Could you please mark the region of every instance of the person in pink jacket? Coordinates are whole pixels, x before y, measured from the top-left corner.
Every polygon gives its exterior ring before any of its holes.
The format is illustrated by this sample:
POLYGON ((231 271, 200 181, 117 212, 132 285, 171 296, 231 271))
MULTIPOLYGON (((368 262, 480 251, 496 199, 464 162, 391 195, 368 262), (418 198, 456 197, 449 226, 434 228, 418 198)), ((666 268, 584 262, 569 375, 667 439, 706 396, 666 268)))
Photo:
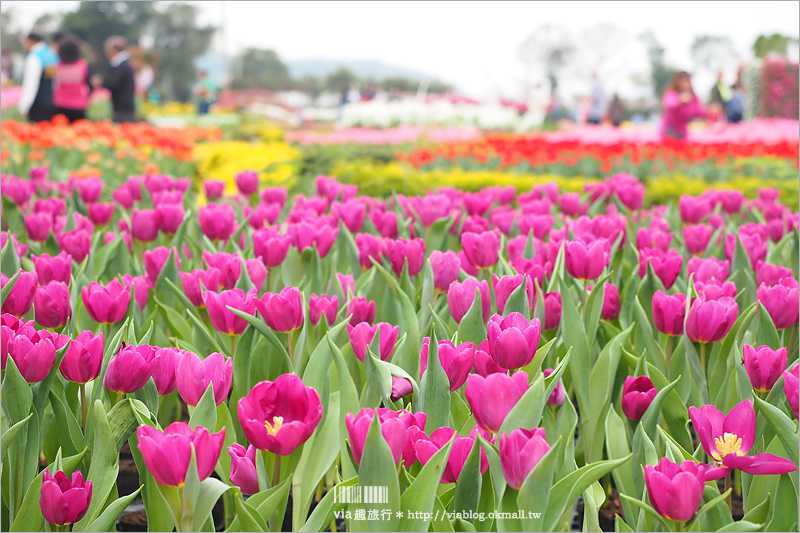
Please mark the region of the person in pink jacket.
POLYGON ((89 69, 86 61, 82 59, 78 43, 74 39, 68 38, 62 41, 58 50, 60 61, 56 68, 54 83, 53 101, 56 108, 56 113, 65 115, 70 123, 85 118, 85 111, 87 107, 91 88, 89 82, 89 69))
POLYGON ((695 118, 706 118, 708 115, 707 111, 693 91, 690 74, 684 71, 679 71, 674 75, 663 96, 664 114, 661 125, 661 138, 670 137, 676 139, 686 139, 688 131, 687 126, 690 121, 695 118))

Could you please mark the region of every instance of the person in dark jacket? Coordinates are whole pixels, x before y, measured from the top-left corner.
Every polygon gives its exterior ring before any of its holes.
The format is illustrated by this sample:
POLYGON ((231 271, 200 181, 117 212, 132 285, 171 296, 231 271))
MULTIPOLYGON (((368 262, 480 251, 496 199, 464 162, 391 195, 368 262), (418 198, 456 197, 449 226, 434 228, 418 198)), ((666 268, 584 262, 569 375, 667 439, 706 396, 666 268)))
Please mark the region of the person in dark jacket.
POLYGON ((112 36, 105 42, 105 53, 111 66, 111 70, 104 78, 94 77, 93 82, 94 87, 102 86, 110 91, 113 109, 113 122, 122 123, 136 122, 134 97, 135 93, 135 78, 130 56, 127 50, 127 42, 122 36, 112 36))
POLYGON ((618 94, 615 93, 611 102, 609 106, 609 117, 611 122, 614 127, 619 127, 625 118, 625 109, 624 102, 619 98, 618 94))

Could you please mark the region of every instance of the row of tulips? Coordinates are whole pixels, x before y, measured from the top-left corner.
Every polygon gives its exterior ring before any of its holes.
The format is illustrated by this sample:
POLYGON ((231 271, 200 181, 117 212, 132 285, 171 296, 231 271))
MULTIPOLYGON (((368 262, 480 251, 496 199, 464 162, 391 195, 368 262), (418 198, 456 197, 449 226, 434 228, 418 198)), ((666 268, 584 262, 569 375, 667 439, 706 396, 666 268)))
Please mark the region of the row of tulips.
POLYGON ((197 209, 188 180, 161 175, 133 176, 112 191, 96 180, 55 182, 44 171, 30 177, 3 176, 2 291, 3 529, 26 530, 69 526, 73 531, 108 530, 136 496, 142 497, 150 530, 277 531, 291 500, 293 530, 321 531, 343 517, 349 530, 562 530, 570 526, 574 500, 584 496, 584 530, 598 530, 598 513, 613 485, 623 501, 618 530, 797 530, 798 300, 798 218, 767 188, 751 199, 736 191, 714 191, 643 209, 645 187, 630 175, 616 175, 575 194, 548 183, 519 195, 514 187, 493 187, 470 193, 446 187, 422 196, 368 197, 330 177, 317 177, 315 195, 289 198, 285 188, 261 188, 255 171, 236 175, 237 194, 225 196, 225 182, 204 181, 205 204, 197 209), (118 494, 119 450, 127 442, 136 461, 141 488, 131 494, 118 494), (743 516, 733 517, 732 496, 742 499, 743 516), (225 517, 216 523, 210 512, 221 500, 225 517), (378 497, 349 498, 358 487, 378 497))

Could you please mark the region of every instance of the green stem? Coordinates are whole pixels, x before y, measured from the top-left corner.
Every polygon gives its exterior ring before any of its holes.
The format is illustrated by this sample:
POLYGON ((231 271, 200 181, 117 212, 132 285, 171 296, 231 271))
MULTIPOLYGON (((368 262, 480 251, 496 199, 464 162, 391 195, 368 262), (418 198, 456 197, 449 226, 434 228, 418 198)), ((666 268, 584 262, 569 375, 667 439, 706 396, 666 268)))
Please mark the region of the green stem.
POLYGON ((80 384, 79 387, 80 393, 80 397, 82 412, 82 416, 81 427, 84 433, 86 429, 87 409, 87 403, 85 389, 85 384, 80 384))
POLYGON ((706 347, 706 343, 700 343, 701 359, 701 366, 704 372, 705 374, 706 372, 706 359, 705 355, 706 347))
POLYGON ((277 486, 280 482, 281 456, 275 453, 275 459, 272 480, 272 487, 277 486))
POLYGON ((737 496, 741 496, 742 493, 741 488, 741 475, 740 470, 737 469, 733 471, 734 479, 734 492, 737 496))
POLYGON ((792 328, 789 345, 789 356, 790 354, 790 357, 794 350, 794 345, 796 338, 798 330, 798 324, 795 324, 792 328))
POLYGON ((231 347, 231 356, 232 358, 235 354, 236 350, 236 336, 234 335, 230 335, 231 347))
POLYGON ((667 376, 669 379, 670 373, 670 364, 673 346, 673 336, 668 336, 667 349, 666 358, 667 376))
POLYGON ((582 317, 585 322, 585 315, 587 299, 588 291, 588 281, 584 279, 583 288, 583 294, 582 313, 582 317))
POLYGON ((681 522, 676 522, 676 532, 681 532, 681 522))
POLYGON ((286 334, 287 338, 287 342, 289 359, 293 362, 293 350, 291 337, 291 333, 289 332, 287 333, 286 334))
MULTIPOLYGON (((731 475, 730 473, 725 476, 725 485, 724 489, 726 493, 727 492, 731 489, 731 475)), ((730 492, 726 498, 726 502, 728 506, 730 512, 732 512, 732 497, 730 492)))

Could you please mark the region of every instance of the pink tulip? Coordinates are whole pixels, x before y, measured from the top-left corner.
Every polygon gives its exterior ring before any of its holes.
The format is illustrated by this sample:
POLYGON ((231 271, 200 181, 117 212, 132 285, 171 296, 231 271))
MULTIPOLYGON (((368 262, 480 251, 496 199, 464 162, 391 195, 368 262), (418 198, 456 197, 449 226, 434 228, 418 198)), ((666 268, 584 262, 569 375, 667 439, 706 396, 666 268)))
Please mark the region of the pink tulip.
POLYGON ((279 204, 283 209, 288 197, 287 191, 285 187, 265 187, 260 194, 260 199, 266 202, 279 204))
POLYGON ((536 428, 529 430, 522 428, 517 428, 509 434, 504 432, 499 438, 499 453, 503 474, 509 486, 516 490, 520 489, 530 473, 549 450, 550 446, 546 440, 544 428, 536 428))
POLYGON ((479 234, 473 233, 463 233, 461 236, 461 243, 465 254, 470 264, 479 269, 486 269, 496 264, 499 260, 500 240, 500 234, 498 230, 491 230, 479 234))
POLYGON ((58 238, 58 243, 61 249, 71 255, 76 262, 81 263, 89 254, 91 247, 91 233, 78 229, 73 231, 61 234, 58 238))
POLYGON ((200 207, 197 218, 201 228, 202 233, 212 241, 225 241, 235 232, 235 213, 233 207, 227 204, 217 204, 211 203, 200 207))
POLYGON ((672 233, 660 231, 655 229, 639 228, 636 235, 636 247, 640 250, 644 248, 657 248, 666 252, 668 250, 673 237, 672 233))
POLYGON ((267 293, 260 299, 255 299, 254 303, 269 327, 278 332, 285 333, 289 333, 302 327, 304 320, 302 296, 298 288, 289 286, 284 288, 280 293, 267 293))
POLYGON ((87 214, 91 221, 98 226, 104 226, 110 223, 116 208, 114 204, 103 202, 98 202, 87 205, 87 214))
POLYGON ((654 467, 650 465, 645 465, 645 480, 650 501, 654 509, 665 518, 678 522, 685 522, 694 516, 698 508, 702 504, 705 481, 706 466, 697 464, 693 461, 684 461, 680 465, 673 463, 665 457, 654 467))
POLYGON ((579 239, 575 239, 566 243, 564 256, 565 266, 568 273, 574 278, 585 280, 590 280, 598 278, 602 273, 609 261, 609 255, 606 249, 607 244, 604 238, 588 242, 579 239))
POLYGON ((710 213, 712 209, 707 199, 702 197, 697 198, 687 195, 682 195, 679 200, 679 209, 681 217, 684 223, 694 224, 700 222, 710 213))
POLYGON ((733 298, 723 297, 717 300, 705 300, 702 296, 693 300, 689 309, 685 327, 687 336, 694 342, 709 343, 720 341, 730 330, 738 315, 738 306, 733 298))
POLYGON ((639 251, 639 276, 643 279, 647 271, 647 262, 649 261, 652 268, 657 277, 661 280, 665 288, 668 289, 673 285, 682 268, 684 258, 676 250, 671 249, 667 252, 657 249, 648 249, 646 248, 639 251))
POLYGON ((159 396, 167 396, 174 392, 177 386, 177 380, 176 369, 183 356, 189 352, 175 348, 169 347, 164 348, 157 348, 156 352, 159 362, 154 368, 151 376, 155 383, 159 396))
POLYGON ((544 239, 545 237, 551 230, 555 219, 550 215, 545 215, 525 214, 518 217, 517 222, 521 234, 527 236, 531 231, 536 239, 544 239))
POLYGON ((66 283, 58 281, 52 281, 45 285, 39 286, 35 294, 34 299, 35 319, 37 323, 46 328, 58 329, 64 326, 72 315, 72 311, 70 303, 70 290, 66 283))
POLYGON ((507 374, 497 373, 491 374, 485 378, 477 374, 470 374, 467 379, 467 386, 465 392, 470 408, 477 423, 483 429, 492 433, 497 433, 506 417, 511 410, 528 389, 528 375, 523 371, 517 371, 510 378, 507 374))
POLYGON ((280 216, 281 208, 278 204, 270 203, 259 203, 254 209, 250 209, 248 205, 244 207, 243 214, 245 217, 249 216, 249 225, 256 230, 262 228, 267 224, 274 224, 280 216))
MULTIPOLYGON (((360 464, 367 435, 376 411, 365 407, 355 415, 348 413, 345 418, 345 422, 352 452, 357 465, 360 464)), ((378 415, 381 423, 381 432, 391 451, 396 465, 398 465, 403 455, 404 448, 408 437, 409 427, 400 417, 382 416, 378 415)))
POLYGON ((246 170, 238 173, 235 177, 235 182, 240 193, 246 196, 249 196, 257 192, 259 184, 259 177, 257 172, 250 170, 246 170))
POLYGON ((774 475, 788 473, 796 470, 797 466, 789 460, 767 453, 759 453, 748 455, 754 443, 756 428, 756 419, 752 402, 748 399, 734 406, 726 416, 713 405, 704 405, 699 409, 693 406, 689 407, 689 415, 704 451, 717 463, 723 465, 707 471, 707 480, 715 480, 729 474, 734 468, 753 475, 774 475))
POLYGON ((388 257, 393 270, 399 278, 406 263, 408 265, 408 272, 409 276, 416 276, 422 268, 425 258, 425 244, 423 239, 419 238, 408 240, 400 238, 395 241, 386 240, 386 256, 388 257))
POLYGON ((369 301, 369 303, 365 297, 354 297, 349 301, 346 313, 350 317, 349 324, 358 324, 362 322, 366 322, 370 324, 374 321, 375 315, 376 305, 374 301, 369 301))
POLYGON ((118 354, 110 359, 105 376, 104 385, 107 390, 119 393, 132 393, 141 389, 151 377, 153 371, 159 364, 159 355, 154 347, 147 345, 134 346, 123 344, 118 354))
POLYGON ((151 242, 155 240, 158 234, 158 226, 155 211, 147 209, 134 209, 131 219, 131 234, 134 240, 140 242, 151 242))
POLYGON ((684 320, 686 308, 686 295, 681 293, 668 295, 659 289, 653 296, 652 307, 652 314, 655 326, 658 331, 669 336, 679 336, 683 334, 684 326, 684 320))
POLYGON ((723 297, 735 298, 737 290, 736 289, 736 285, 732 282, 721 283, 714 278, 706 283, 700 282, 695 283, 695 287, 697 291, 698 295, 702 296, 705 300, 717 300, 723 297))
POLYGON ((215 200, 221 198, 223 194, 226 185, 224 181, 220 180, 204 180, 203 183, 206 196, 209 200, 215 200))
POLYGON ((366 355, 367 349, 373 339, 376 332, 380 329, 379 338, 379 354, 374 354, 379 356, 381 360, 388 361, 391 359, 395 346, 399 332, 399 326, 393 326, 385 322, 378 323, 373 326, 366 322, 361 322, 354 327, 348 322, 347 327, 350 342, 354 353, 359 360, 364 362, 366 355))
POLYGON ((72 273, 72 259, 70 255, 64 252, 60 252, 57 256, 53 257, 45 253, 38 257, 32 254, 31 257, 38 277, 38 281, 41 285, 45 285, 51 281, 60 281, 69 284, 72 273))
POLYGON ((545 293, 544 298, 545 326, 545 330, 549 331, 557 329, 560 323, 562 310, 561 296, 560 292, 555 291, 551 292, 545 293))
POLYGON ((240 488, 243 494, 250 495, 258 493, 259 491, 257 472, 255 461, 256 448, 252 444, 246 449, 241 445, 237 443, 233 443, 228 449, 231 459, 231 466, 230 479, 231 483, 240 488))
POLYGON ((467 216, 461 228, 461 233, 474 233, 479 234, 489 230, 491 228, 488 220, 482 217, 476 216, 467 216))
POLYGON ((359 253, 359 261, 362 269, 367 270, 373 266, 372 259, 380 263, 383 256, 386 255, 386 241, 382 238, 376 237, 370 234, 364 233, 356 235, 355 240, 359 253))
MULTIPOLYGON (((561 380, 559 380, 556 386, 545 404, 556 407, 564 404, 565 398, 565 392, 563 384, 561 380)), ((544 377, 546 378, 553 374, 553 369, 545 369, 543 372, 544 377)))
POLYGON ((413 385, 408 379, 392 375, 392 390, 390 399, 394 402, 412 393, 413 391, 413 385))
POLYGON ((700 254, 704 253, 711 239, 713 231, 710 225, 701 223, 699 224, 683 226, 683 232, 684 242, 688 250, 692 254, 700 254))
POLYGON ((257 230, 253 234, 254 255, 261 260, 267 268, 272 268, 278 266, 284 261, 291 243, 291 236, 284 234, 278 234, 271 228, 265 228, 257 230))
POLYGON ((500 373, 507 374, 507 370, 503 368, 494 361, 490 354, 489 344, 488 340, 484 340, 475 351, 474 362, 474 370, 480 375, 484 377, 494 373, 500 373))
POLYGON ((178 270, 180 270, 180 261, 177 249, 173 248, 172 249, 161 246, 151 250, 145 251, 143 257, 146 274, 151 284, 155 285, 159 275, 171 256, 175 258, 178 270))
POLYGON ((449 250, 445 252, 434 250, 431 254, 429 258, 433 272, 435 290, 440 293, 444 293, 448 291, 451 283, 457 280, 460 270, 460 262, 457 254, 449 250))
POLYGON ((769 314, 775 326, 778 330, 787 329, 798 323, 798 310, 799 306, 798 287, 798 281, 792 277, 786 277, 773 287, 769 287, 762 283, 757 290, 757 300, 762 304, 769 314))
POLYGON ((171 424, 162 432, 152 426, 142 425, 137 428, 138 445, 147 469, 161 485, 183 487, 190 464, 193 447, 194 449, 199 478, 202 482, 211 475, 218 461, 225 438, 225 427, 220 432, 212 434, 204 427, 198 425, 193 431, 185 422, 176 422, 171 424))
POLYGON ((752 386, 754 390, 761 393, 770 391, 775 383, 786 369, 788 358, 788 348, 782 347, 777 350, 773 350, 768 346, 761 346, 756 348, 744 342, 742 353, 743 355, 743 362, 752 386))
POLYGON ((536 255, 532 258, 527 260, 523 257, 518 257, 511 261, 511 265, 518 273, 527 275, 531 281, 537 282, 540 287, 544 286, 545 279, 546 275, 548 278, 552 275, 553 265, 541 255, 536 255))
POLYGON ((469 275, 474 277, 478 277, 480 270, 471 264, 463 250, 457 254, 460 264, 460 269, 467 273, 469 275))
POLYGON ((559 200, 559 205, 564 215, 572 217, 578 216, 585 214, 587 206, 581 206, 581 197, 580 193, 574 192, 576 193, 565 193, 560 195, 559 200))
MULTIPOLYGON (((474 446, 482 446, 476 443, 475 427, 470 435, 463 437, 453 429, 447 426, 436 429, 429 438, 419 438, 414 444, 415 453, 421 464, 425 465, 440 449, 444 447, 453 439, 453 443, 439 483, 445 484, 456 483, 465 464, 474 446)), ((489 466, 485 451, 481 449, 480 470, 481 474, 485 473, 489 466)))
POLYGON ((314 431, 322 417, 322 407, 318 393, 312 388, 306 387, 300 378, 293 374, 285 374, 278 377, 274 382, 263 381, 255 385, 247 395, 238 401, 238 417, 246 438, 257 448, 283 456, 289 455, 298 447, 307 441, 314 431))
POLYGON ((800 366, 796 362, 791 369, 783 371, 784 385, 784 392, 796 419, 800 417, 799 413, 800 395, 800 366))
POLYGON ((534 286, 531 277, 520 274, 513 276, 505 276, 498 278, 496 274, 493 274, 493 283, 495 296, 498 312, 502 314, 504 311, 506 303, 512 292, 518 288, 524 281, 526 285, 525 291, 526 291, 529 308, 533 306, 534 294, 534 286))
POLYGON ((34 192, 30 182, 14 177, 10 177, 6 179, 2 185, 2 194, 13 201, 18 206, 22 206, 28 203, 33 193, 34 192))
POLYGON ((92 381, 100 375, 104 353, 104 337, 102 332, 96 336, 90 331, 86 330, 81 332, 70 344, 59 367, 63 376, 69 381, 80 384, 92 381))
POLYGON ((202 297, 202 293, 206 290, 214 292, 218 292, 220 288, 220 271, 212 267, 206 270, 196 269, 191 272, 179 272, 179 274, 185 294, 192 304, 196 307, 201 307, 204 305, 202 297))
POLYGON ((44 470, 39 501, 42 514, 48 523, 58 526, 63 526, 75 523, 82 519, 87 511, 92 498, 92 481, 84 481, 82 471, 76 470, 72 475, 72 479, 68 478, 64 472, 60 470, 53 475, 48 471, 44 470))
POLYGON ((221 333, 231 335, 241 335, 249 324, 243 319, 237 316, 227 308, 229 306, 251 315, 255 314, 257 295, 254 288, 246 293, 240 289, 231 289, 218 292, 206 291, 202 293, 203 303, 207 309, 213 327, 221 333))
POLYGON ((133 295, 138 306, 141 310, 144 310, 149 300, 150 291, 153 287, 153 285, 146 276, 138 276, 134 277, 129 274, 125 274, 121 277, 123 282, 128 289, 132 288, 133 295))
POLYGON ((688 260, 687 269, 687 276, 694 274, 693 279, 695 283, 699 281, 704 282, 715 279, 721 282, 725 281, 729 275, 730 261, 723 261, 713 257, 703 259, 703 258, 694 257, 688 260))
POLYGON ((639 421, 645 413, 658 392, 649 377, 645 376, 634 377, 629 375, 625 380, 623 387, 621 405, 624 413, 631 421, 639 421))
POLYGON ((369 214, 369 217, 373 224, 381 235, 385 238, 396 239, 399 235, 397 219, 397 215, 392 211, 374 211, 369 214))
POLYGON ((174 235, 178 230, 184 219, 185 213, 183 206, 179 203, 166 203, 157 205, 155 209, 156 224, 159 230, 168 235, 174 235))
POLYGON ((779 284, 785 278, 792 277, 792 273, 791 269, 777 265, 773 265, 762 261, 757 264, 755 269, 756 273, 756 284, 759 288, 764 283, 768 288, 779 284))
MULTIPOLYGON (((604 284, 603 305, 601 311, 601 316, 606 320, 611 321, 618 317, 621 309, 621 302, 618 288, 613 284, 608 282, 604 284)), ((590 292, 594 287, 589 286, 590 292)))
POLYGON ((338 236, 339 228, 307 221, 295 224, 289 224, 287 227, 287 234, 291 236, 293 243, 300 253, 306 248, 315 245, 320 257, 325 257, 330 251, 338 236))
MULTIPOLYGON (((450 391, 453 392, 461 388, 474 365, 475 357, 475 345, 470 342, 463 343, 456 347, 451 341, 446 339, 438 341, 438 349, 439 361, 447 376, 450 384, 450 391)), ((421 379, 428 366, 428 357, 430 338, 425 336, 421 350, 420 367, 420 377, 421 379)))
POLYGON ((355 295, 355 282, 353 274, 345 275, 337 271, 336 276, 343 293, 346 303, 355 295))
POLYGON ((24 319, 16 317, 10 314, 3 314, 1 321, 2 338, 0 341, 0 369, 5 370, 8 354, 8 344, 17 334, 21 330, 30 330, 31 336, 35 331, 32 324, 29 324, 26 329, 26 323, 24 319))
POLYGON ((49 373, 55 361, 55 351, 62 346, 55 347, 55 337, 45 330, 35 330, 29 322, 25 327, 21 328, 16 335, 7 342, 7 353, 14 361, 22 377, 30 384, 36 383, 45 379, 49 373))
MULTIPOLYGON (((10 238, 18 256, 23 258, 27 253, 29 247, 26 245, 20 244, 16 236, 12 234, 10 238)), ((9 237, 9 232, 5 231, 0 233, 0 249, 5 248, 7 241, 9 237)))
POLYGON ((356 233, 362 229, 366 215, 366 208, 363 202, 354 199, 343 203, 335 202, 331 205, 331 214, 343 222, 351 233, 356 233))
MULTIPOLYGON (((32 307, 38 284, 38 275, 36 271, 28 272, 20 270, 19 275, 15 284, 2 303, 2 313, 8 313, 18 317, 22 317, 28 313, 32 307)), ((4 274, 0 274, 0 286, 5 286, 9 279, 4 274)))
POLYGON ((743 199, 743 193, 738 190, 721 190, 718 191, 723 210, 727 213, 730 214, 738 213, 740 211, 743 199))
POLYGON ((226 360, 225 356, 220 353, 213 353, 202 360, 196 355, 190 352, 185 352, 181 356, 176 368, 177 389, 182 400, 189 405, 196 406, 204 394, 210 383, 213 383, 213 392, 216 405, 223 403, 227 396, 232 384, 232 358, 226 360))
POLYGON ((320 295, 312 294, 309 299, 309 317, 312 325, 317 326, 324 314, 326 320, 326 324, 329 326, 334 324, 338 310, 338 296, 320 295))
POLYGON ((24 216, 24 225, 29 238, 34 241, 43 242, 47 240, 53 225, 52 216, 48 213, 32 213, 24 216))
POLYGON ((528 321, 521 313, 513 312, 505 317, 498 315, 493 315, 487 325, 490 354, 497 364, 506 369, 513 370, 527 365, 532 361, 537 349, 541 333, 541 324, 538 318, 528 321))
POLYGON ((479 282, 473 278, 468 278, 462 282, 452 282, 448 291, 448 305, 453 319, 459 324, 471 307, 475 297, 476 288, 480 293, 483 321, 488 320, 490 311, 490 298, 488 282, 485 279, 479 282))

